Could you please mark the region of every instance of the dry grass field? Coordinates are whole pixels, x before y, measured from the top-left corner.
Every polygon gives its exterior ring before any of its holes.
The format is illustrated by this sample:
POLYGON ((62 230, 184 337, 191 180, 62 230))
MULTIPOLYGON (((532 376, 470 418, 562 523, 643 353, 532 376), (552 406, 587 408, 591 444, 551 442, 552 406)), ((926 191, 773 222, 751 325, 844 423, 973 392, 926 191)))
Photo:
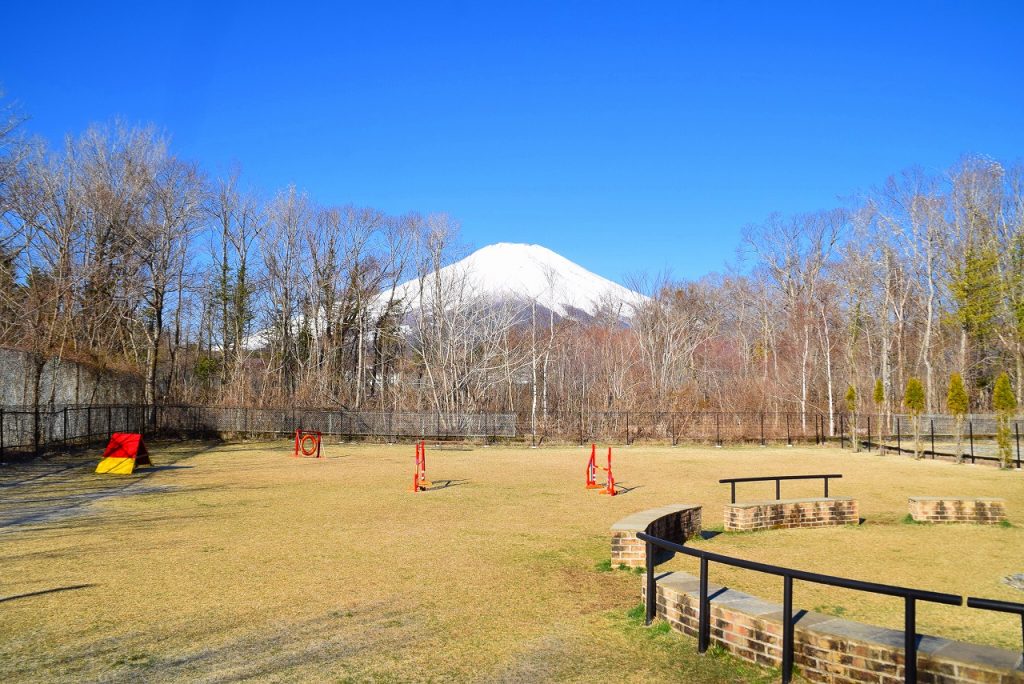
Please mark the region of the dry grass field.
MULTIPOLYGON (((609 557, 609 525, 632 512, 672 502, 703 503, 706 528, 721 527, 722 504, 729 498, 721 477, 789 473, 841 472, 832 492, 858 497, 865 523, 857 527, 719 535, 699 543, 726 553, 851 577, 1017 601, 1024 595, 1000 583, 1003 576, 1024 570, 1024 476, 1019 472, 812 448, 617 447, 614 471, 625 491, 614 499, 583 490, 584 449, 428 448, 428 472, 436 489, 415 495, 408 492, 413 465, 413 445, 328 444, 324 461, 290 458, 290 443, 268 444, 154 444, 151 449, 157 468, 126 478, 92 475, 93 458, 69 457, 0 469, 0 681, 515 681, 771 681, 774 674, 723 656, 697 656, 693 639, 638 625, 639 576, 599 567, 609 557), (904 523, 907 497, 918 493, 1005 496, 1013 527, 931 527, 904 523)), ((918 613, 921 631, 1016 649, 1020 629, 1011 616, 923 605, 918 613)), ((797 583, 796 605, 897 628, 902 620, 899 601, 797 583)), ((778 599, 780 580, 714 566, 712 581, 778 599)), ((817 495, 819 483, 783 483, 783 495, 817 495)), ((740 499, 768 495, 773 484, 740 486, 740 499)), ((661 568, 693 569, 690 559, 676 558, 661 568)))

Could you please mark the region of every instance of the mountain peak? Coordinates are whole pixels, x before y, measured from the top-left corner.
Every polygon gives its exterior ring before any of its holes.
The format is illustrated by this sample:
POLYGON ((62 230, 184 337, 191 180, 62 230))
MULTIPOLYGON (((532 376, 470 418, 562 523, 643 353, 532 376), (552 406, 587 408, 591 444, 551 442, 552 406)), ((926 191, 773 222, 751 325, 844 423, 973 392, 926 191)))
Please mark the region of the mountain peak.
MULTIPOLYGON (((541 245, 505 242, 500 242, 479 248, 463 259, 441 269, 440 275, 443 280, 464 279, 475 295, 501 300, 511 299, 533 301, 560 316, 592 315, 605 303, 621 304, 623 313, 628 316, 636 305, 645 300, 644 296, 590 271, 541 245)), ((418 288, 415 280, 399 285, 400 295, 413 307, 418 303, 418 288)))

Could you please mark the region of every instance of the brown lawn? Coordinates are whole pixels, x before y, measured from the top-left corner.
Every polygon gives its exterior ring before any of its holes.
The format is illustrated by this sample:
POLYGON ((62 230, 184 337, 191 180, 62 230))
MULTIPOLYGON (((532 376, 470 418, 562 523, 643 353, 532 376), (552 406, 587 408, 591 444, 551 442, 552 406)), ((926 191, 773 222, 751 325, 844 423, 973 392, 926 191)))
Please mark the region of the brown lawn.
MULTIPOLYGON (((1024 570, 1024 479, 1020 472, 819 449, 616 447, 615 477, 628 491, 614 499, 583 490, 583 471, 589 448, 524 449, 499 447, 443 450, 428 445, 428 474, 437 486, 430 492, 410 494, 413 445, 328 444, 324 461, 290 458, 290 444, 155 444, 151 449, 158 469, 125 478, 93 475, 88 455, 0 469, 0 681, 167 680, 488 681, 770 681, 773 674, 722 656, 698 656, 690 638, 638 625, 639 576, 597 568, 608 557, 610 524, 632 512, 667 503, 694 502, 704 505, 705 527, 719 527, 729 488, 716 482, 721 477, 783 473, 842 472, 832 491, 858 497, 865 524, 855 527, 718 536, 700 543, 726 553, 807 569, 962 594, 1021 600, 1024 595, 1001 583, 1002 576, 1024 570), (903 523, 908 495, 954 494, 1004 496, 1014 528, 928 527, 903 523)), ((1012 617, 959 608, 919 608, 921 631, 1016 649, 1020 632, 1012 617)), ((798 584, 796 605, 897 628, 902 620, 899 601, 798 584)), ((712 579, 769 598, 778 598, 781 582, 751 573, 715 567, 712 579)), ((784 495, 816 495, 819 484, 784 482, 784 495)), ((774 485, 749 485, 740 489, 741 499, 766 495, 774 485)), ((663 569, 696 567, 687 559, 673 559, 663 569)))

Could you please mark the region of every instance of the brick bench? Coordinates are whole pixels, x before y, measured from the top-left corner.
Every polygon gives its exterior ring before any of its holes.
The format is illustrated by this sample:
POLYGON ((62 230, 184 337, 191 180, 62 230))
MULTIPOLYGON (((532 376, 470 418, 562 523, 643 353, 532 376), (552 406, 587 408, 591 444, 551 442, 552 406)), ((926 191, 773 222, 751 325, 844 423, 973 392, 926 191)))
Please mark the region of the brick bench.
POLYGON ((726 504, 724 510, 724 527, 726 531, 749 531, 780 528, 808 528, 854 524, 859 521, 857 501, 851 497, 832 497, 768 500, 726 504))
MULTIPOLYGON (((632 514, 612 525, 611 558, 613 566, 643 567, 645 563, 646 544, 635 536, 639 532, 643 532, 663 539, 681 544, 701 532, 701 506, 694 504, 673 504, 632 514)), ((672 554, 658 550, 660 558, 672 554)))
MULTIPOLYGON (((876 683, 891 684, 904 681, 904 653, 902 632, 807 611, 798 611, 794 626, 794 661, 802 676, 811 681, 838 684, 876 683)), ((711 641, 744 660, 768 667, 780 667, 782 658, 782 606, 742 592, 709 584, 711 641)), ((923 635, 918 635, 918 682, 950 682, 1024 684, 1024 672, 1021 653, 923 635)), ((699 579, 686 573, 674 572, 657 579, 657 616, 666 620, 674 630, 693 636, 697 635, 699 611, 699 579)), ((646 598, 646 576, 641 579, 642 592, 646 598)))
POLYGON ((1001 498, 920 496, 908 498, 910 516, 914 521, 936 523, 961 523, 996 524, 1006 521, 1005 500, 1001 498))

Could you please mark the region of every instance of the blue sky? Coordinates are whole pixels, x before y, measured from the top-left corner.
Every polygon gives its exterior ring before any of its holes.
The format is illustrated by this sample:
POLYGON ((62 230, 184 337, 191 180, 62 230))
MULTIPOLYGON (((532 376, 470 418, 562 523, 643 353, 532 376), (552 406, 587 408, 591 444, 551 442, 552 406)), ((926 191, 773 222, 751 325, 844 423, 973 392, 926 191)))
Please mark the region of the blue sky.
POLYGON ((18 2, 6 9, 0 85, 30 118, 27 130, 55 141, 96 121, 153 122, 172 135, 176 152, 219 174, 238 163, 250 183, 267 193, 293 182, 321 203, 372 205, 393 213, 446 211, 463 223, 463 240, 478 247, 497 241, 538 242, 614 280, 643 270, 696 278, 733 260, 741 228, 775 211, 787 213, 830 207, 912 164, 939 172, 970 151, 1013 162, 1024 156, 1024 3, 643 3, 358 3, 328 8, 300 3, 158 3, 50 5, 18 2))

